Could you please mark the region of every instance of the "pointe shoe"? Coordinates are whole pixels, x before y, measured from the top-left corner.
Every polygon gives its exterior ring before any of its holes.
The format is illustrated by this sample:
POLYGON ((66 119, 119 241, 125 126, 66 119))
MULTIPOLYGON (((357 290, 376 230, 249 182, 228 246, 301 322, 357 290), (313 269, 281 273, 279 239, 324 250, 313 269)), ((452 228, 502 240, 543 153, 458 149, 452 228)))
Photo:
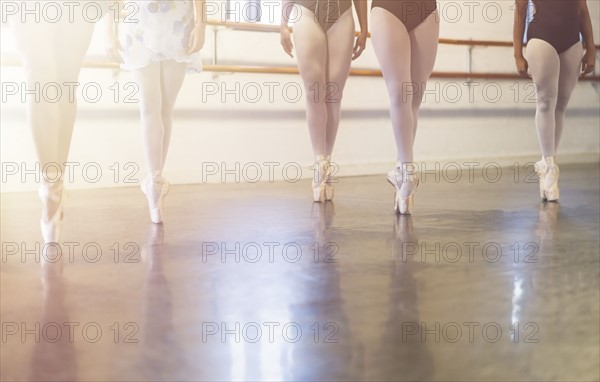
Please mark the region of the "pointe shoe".
POLYGON ((314 202, 323 202, 332 200, 334 195, 334 188, 331 179, 332 171, 329 156, 318 156, 315 162, 317 172, 313 178, 312 184, 313 198, 314 202))
POLYGON ((151 221, 155 224, 160 224, 163 222, 164 200, 170 189, 170 185, 161 175, 154 175, 148 177, 142 182, 141 187, 142 191, 147 197, 151 221))
POLYGON ((403 171, 401 166, 397 166, 394 170, 390 171, 387 175, 387 181, 395 188, 394 205, 394 211, 403 215, 411 215, 414 207, 414 194, 420 182, 416 174, 410 173, 403 171))
POLYGON ((45 244, 54 243, 58 243, 61 231, 64 216, 63 207, 63 182, 51 183, 43 182, 39 189, 39 196, 42 202, 44 211, 48 211, 49 203, 58 203, 58 206, 52 216, 44 218, 44 213, 40 221, 40 225, 41 231, 45 244))
POLYGON ((535 167, 539 180, 539 186, 540 196, 544 201, 555 202, 559 200, 560 192, 558 184, 560 171, 558 166, 554 161, 554 157, 546 157, 536 163, 535 167))

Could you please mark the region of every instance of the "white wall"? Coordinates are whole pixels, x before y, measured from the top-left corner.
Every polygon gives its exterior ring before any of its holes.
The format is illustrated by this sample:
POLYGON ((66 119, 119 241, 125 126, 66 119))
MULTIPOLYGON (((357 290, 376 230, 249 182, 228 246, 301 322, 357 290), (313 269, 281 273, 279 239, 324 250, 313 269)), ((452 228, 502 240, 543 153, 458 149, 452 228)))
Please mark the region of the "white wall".
MULTIPOLYGON (((248 164, 257 162, 263 170, 261 181, 269 179, 267 162, 276 162, 274 176, 280 180, 285 163, 297 163, 303 167, 303 177, 310 177, 311 149, 304 117, 304 99, 290 100, 300 85, 300 77, 287 75, 243 74, 221 74, 204 73, 187 77, 178 102, 173 137, 165 175, 173 184, 221 181, 220 174, 206 175, 207 163, 226 163, 231 170, 237 162, 248 170, 247 177, 254 178, 255 171, 248 164), (248 97, 254 98, 257 86, 264 93, 256 103, 238 91, 239 101, 232 95, 206 93, 213 86, 246 89, 248 97), (275 89, 273 100, 269 99, 269 86, 275 89), (289 91, 287 97, 281 92, 285 85, 289 91)), ((539 151, 533 119, 534 111, 533 87, 526 81, 475 81, 470 87, 462 80, 453 81, 434 79, 429 84, 430 91, 423 106, 415 153, 418 162, 462 162, 472 160, 505 164, 538 159, 539 151)), ((114 102, 114 91, 108 89, 118 81, 121 102, 131 79, 129 73, 98 69, 83 69, 80 83, 97 83, 104 92, 98 103, 91 103, 80 99, 79 114, 73 141, 70 160, 81 164, 75 170, 73 188, 129 186, 124 177, 139 168, 132 180, 141 179, 144 172, 136 103, 114 102), (102 175, 94 182, 96 168, 102 169, 102 175), (86 163, 89 171, 86 175, 81 169, 86 163)), ((343 116, 334 158, 340 166, 340 175, 382 173, 394 163, 395 149, 388 114, 388 98, 383 80, 378 78, 351 77, 344 95, 343 116)), ((485 2, 458 2, 442 1, 440 5, 442 38, 510 40, 512 35, 512 1, 485 2)), ((24 168, 34 169, 35 153, 30 134, 26 126, 24 107, 15 96, 2 103, 1 132, 2 192, 35 190, 35 176, 27 175, 23 183, 24 168)), ((597 161, 600 150, 598 85, 582 81, 574 91, 558 161, 597 161)), ((254 65, 295 65, 280 49, 278 35, 227 30, 219 30, 217 38, 219 63, 254 65)), ((474 48, 473 55, 473 71, 514 72, 512 48, 474 48)), ((441 45, 435 71, 466 71, 467 47, 441 45)), ((370 46, 364 55, 353 64, 357 68, 377 68, 377 62, 370 46)), ((20 82, 23 77, 19 68, 1 68, 2 81, 20 82)), ((98 30, 90 55, 97 56, 102 46, 101 34, 98 30)), ((207 63, 212 59, 213 43, 210 37, 203 54, 207 63)), ((599 15, 599 1, 588 1, 592 15, 599 15)), ((596 37, 600 41, 598 17, 592 16, 596 37)), ((294 166, 288 165, 288 177, 295 177, 294 166)), ((233 181, 235 176, 229 175, 226 180, 233 181)))

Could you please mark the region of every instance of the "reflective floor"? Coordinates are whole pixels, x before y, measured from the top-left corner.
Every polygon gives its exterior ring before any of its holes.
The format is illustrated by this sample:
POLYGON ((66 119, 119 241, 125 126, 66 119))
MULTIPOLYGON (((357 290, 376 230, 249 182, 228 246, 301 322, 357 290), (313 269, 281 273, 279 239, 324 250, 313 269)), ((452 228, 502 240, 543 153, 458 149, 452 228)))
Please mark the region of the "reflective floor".
POLYGON ((165 226, 150 225, 143 196, 137 188, 69 192, 61 251, 39 244, 38 216, 40 205, 34 193, 1 195, 2 223, 1 311, 2 317, 1 380, 120 381, 165 380, 374 380, 567 381, 599 379, 600 270, 599 251, 600 177, 598 165, 561 166, 561 204, 539 202, 536 185, 507 171, 496 184, 479 176, 454 182, 430 176, 419 188, 413 217, 396 217, 391 210, 393 193, 383 176, 340 178, 334 203, 312 204, 308 183, 234 184, 174 186, 168 195, 165 226))

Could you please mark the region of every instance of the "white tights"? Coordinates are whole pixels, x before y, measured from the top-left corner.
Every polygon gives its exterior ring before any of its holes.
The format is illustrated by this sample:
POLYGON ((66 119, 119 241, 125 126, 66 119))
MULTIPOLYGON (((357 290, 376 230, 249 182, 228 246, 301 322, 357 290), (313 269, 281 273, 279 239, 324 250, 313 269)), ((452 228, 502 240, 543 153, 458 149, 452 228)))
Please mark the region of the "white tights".
POLYGON ((27 95, 28 122, 31 128, 41 169, 52 169, 53 174, 41 174, 47 179, 56 180, 55 165, 46 166, 50 163, 62 166, 67 162, 68 154, 74 126, 77 106, 75 99, 70 99, 73 83, 77 82, 83 58, 88 48, 95 24, 76 18, 71 23, 66 16, 54 23, 45 21, 37 22, 33 20, 22 23, 18 16, 11 24, 19 51, 24 65, 27 89, 43 89, 46 84, 57 84, 63 95, 55 100, 48 100, 40 95, 38 103, 32 95, 27 95))
POLYGON ((177 96, 182 86, 188 63, 181 63, 171 60, 153 63, 141 69, 132 71, 134 78, 139 87, 140 116, 141 120, 143 147, 148 174, 155 178, 161 177, 167 154, 171 136, 173 112, 177 96))
POLYGON ((402 163, 410 163, 414 161, 413 148, 418 122, 418 114, 426 84, 433 70, 437 53, 439 30, 439 24, 437 12, 433 13, 410 33, 401 21, 391 13, 383 8, 376 7, 371 10, 371 26, 372 44, 381 67, 390 97, 391 106, 390 111, 397 149, 397 162, 402 163))
POLYGON ((304 84, 307 103, 307 118, 312 145, 315 156, 330 156, 333 150, 340 120, 341 101, 345 84, 349 74, 351 63, 355 30, 353 16, 351 10, 346 11, 335 24, 326 31, 322 29, 312 12, 305 8, 301 8, 301 17, 294 25, 293 33, 300 73, 304 84))
POLYGON ((542 151, 543 157, 551 157, 555 156, 559 143, 562 134, 566 107, 578 80, 580 64, 583 54, 582 44, 579 42, 560 54, 546 41, 539 39, 532 39, 528 42, 525 54, 529 67, 529 71, 536 86, 537 98, 537 106, 535 122, 542 151))

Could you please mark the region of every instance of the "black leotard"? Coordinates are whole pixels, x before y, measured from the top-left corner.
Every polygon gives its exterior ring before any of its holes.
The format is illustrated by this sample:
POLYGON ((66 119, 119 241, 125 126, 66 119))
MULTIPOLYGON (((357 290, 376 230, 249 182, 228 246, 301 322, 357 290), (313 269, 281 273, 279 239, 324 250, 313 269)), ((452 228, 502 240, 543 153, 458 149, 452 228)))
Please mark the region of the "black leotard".
POLYGON ((341 16, 352 7, 352 0, 295 0, 295 3, 309 10, 314 13, 315 19, 320 25, 325 32, 334 25, 335 25, 341 16))
POLYGON ((399 19, 405 26, 408 32, 411 31, 419 25, 432 13, 436 10, 437 6, 436 0, 373 0, 372 8, 379 7, 387 10, 399 19))
POLYGON ((568 0, 534 0, 535 12, 533 18, 529 23, 527 35, 528 40, 535 38, 543 40, 547 42, 554 47, 558 54, 562 53, 580 41, 580 23, 579 10, 576 1, 568 0))

